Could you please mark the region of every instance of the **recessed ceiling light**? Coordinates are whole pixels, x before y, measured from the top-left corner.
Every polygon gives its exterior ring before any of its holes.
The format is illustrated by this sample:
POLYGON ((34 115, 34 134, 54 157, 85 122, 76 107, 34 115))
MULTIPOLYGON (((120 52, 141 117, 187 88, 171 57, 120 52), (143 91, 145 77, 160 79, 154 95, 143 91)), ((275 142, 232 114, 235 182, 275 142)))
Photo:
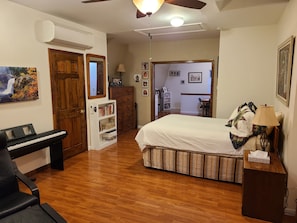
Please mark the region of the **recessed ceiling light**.
POLYGON ((179 27, 183 25, 184 23, 184 22, 183 18, 179 17, 175 17, 171 19, 170 24, 174 27, 179 27))

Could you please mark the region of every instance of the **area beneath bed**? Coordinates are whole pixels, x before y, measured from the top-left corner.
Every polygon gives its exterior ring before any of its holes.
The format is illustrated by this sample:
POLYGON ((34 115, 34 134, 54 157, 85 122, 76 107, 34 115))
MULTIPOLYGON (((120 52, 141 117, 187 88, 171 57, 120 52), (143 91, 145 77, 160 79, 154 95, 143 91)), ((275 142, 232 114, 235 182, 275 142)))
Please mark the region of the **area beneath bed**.
POLYGON ((210 179, 214 180, 223 181, 242 184, 243 159, 239 156, 237 157, 231 157, 220 155, 203 153, 197 152, 185 151, 181 151, 168 148, 155 147, 147 146, 143 151, 143 156, 144 166, 157 169, 169 171, 192 176, 197 177, 210 179))

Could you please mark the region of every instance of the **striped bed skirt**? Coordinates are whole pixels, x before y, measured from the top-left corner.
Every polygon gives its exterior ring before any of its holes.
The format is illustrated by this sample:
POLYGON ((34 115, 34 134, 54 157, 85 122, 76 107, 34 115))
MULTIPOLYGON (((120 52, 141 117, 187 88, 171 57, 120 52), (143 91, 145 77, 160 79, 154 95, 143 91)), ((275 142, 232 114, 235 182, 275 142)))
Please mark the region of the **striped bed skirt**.
POLYGON ((210 179, 220 181, 230 182, 235 183, 242 184, 243 164, 243 158, 241 157, 227 156, 215 154, 204 153, 189 151, 183 151, 160 147, 155 147, 147 146, 143 151, 143 156, 144 166, 147 167, 169 171, 192 176, 197 177, 210 179))

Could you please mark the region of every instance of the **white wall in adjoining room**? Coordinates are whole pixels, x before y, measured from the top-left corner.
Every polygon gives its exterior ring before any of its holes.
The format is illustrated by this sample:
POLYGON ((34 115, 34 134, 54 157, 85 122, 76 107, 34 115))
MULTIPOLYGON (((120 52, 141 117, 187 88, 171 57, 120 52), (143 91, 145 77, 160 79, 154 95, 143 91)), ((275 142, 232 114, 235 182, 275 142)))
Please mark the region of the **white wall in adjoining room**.
POLYGON ((155 86, 158 90, 165 86, 171 93, 171 109, 180 109, 184 112, 190 114, 199 114, 199 98, 210 98, 210 96, 197 95, 193 96, 186 95, 182 96, 181 93, 188 94, 211 94, 211 88, 212 62, 195 62, 193 63, 185 63, 155 64, 154 68, 155 74, 155 86), (200 72, 202 76, 201 83, 189 83, 188 76, 190 72, 200 72), (179 72, 179 76, 170 76, 169 73, 170 71, 179 72))

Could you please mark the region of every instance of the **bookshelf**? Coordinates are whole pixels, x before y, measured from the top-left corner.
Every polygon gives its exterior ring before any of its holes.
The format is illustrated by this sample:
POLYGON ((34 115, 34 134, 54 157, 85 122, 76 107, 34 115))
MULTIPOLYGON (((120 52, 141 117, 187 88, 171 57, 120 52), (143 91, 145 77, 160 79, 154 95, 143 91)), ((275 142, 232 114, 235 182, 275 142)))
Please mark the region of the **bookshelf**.
POLYGON ((91 141, 89 149, 102 149, 108 146, 117 142, 117 128, 116 105, 116 101, 114 100, 110 100, 99 103, 90 106, 90 115, 91 137, 91 141))
POLYGON ((163 110, 170 110, 171 108, 171 93, 169 90, 168 92, 164 92, 163 95, 163 110))

